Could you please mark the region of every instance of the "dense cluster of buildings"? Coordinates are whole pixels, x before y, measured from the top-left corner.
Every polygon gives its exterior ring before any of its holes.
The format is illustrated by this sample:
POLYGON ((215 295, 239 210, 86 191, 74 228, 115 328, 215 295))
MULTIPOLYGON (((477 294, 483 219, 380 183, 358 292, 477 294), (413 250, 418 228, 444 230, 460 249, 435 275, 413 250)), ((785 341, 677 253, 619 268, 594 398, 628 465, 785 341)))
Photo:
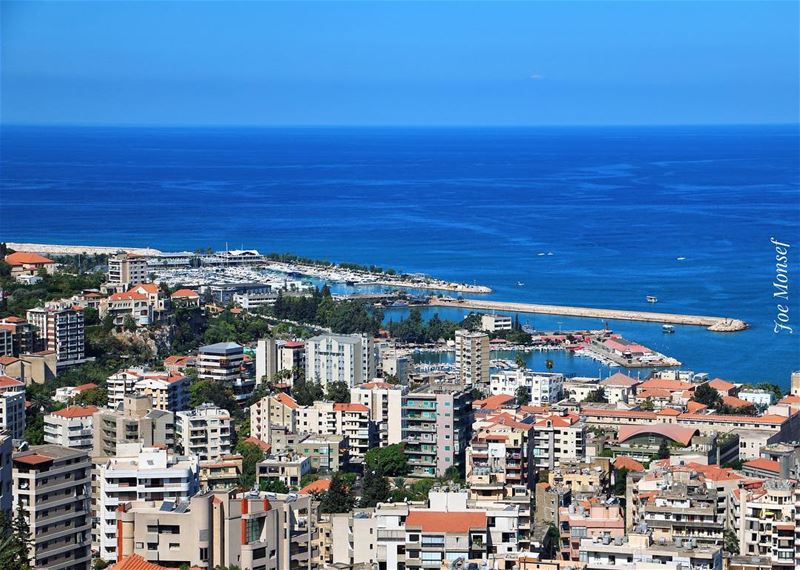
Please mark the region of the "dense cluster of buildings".
MULTIPOLYGON (((156 366, 117 369, 103 384, 108 397, 97 405, 75 404, 95 383, 59 388, 54 398, 64 406, 43 417, 43 446, 26 443, 26 384, 48 382, 66 367, 84 362, 84 312, 88 307, 121 327, 162 323, 176 307, 203 308, 201 296, 192 289, 167 290, 146 281, 152 268, 145 258, 121 253, 110 259, 108 280, 101 290, 0 320, 0 510, 10 514, 19 508, 29 522, 32 560, 36 569, 87 570, 96 558, 115 565, 114 570, 236 567, 253 570, 315 568, 357 569, 488 568, 497 569, 788 570, 800 564, 800 373, 792 376, 790 394, 778 398, 774 391, 672 369, 641 379, 618 373, 606 378, 578 378, 506 364, 497 368, 490 359, 490 333, 512 330, 510 316, 482 315, 480 331, 458 330, 452 342, 456 363, 448 370, 417 369, 408 349, 387 336, 321 334, 304 340, 254 339, 246 346, 226 341, 199 347, 195 354, 170 356, 156 366), (363 494, 370 450, 398 446, 406 467, 386 484, 405 498, 334 512, 322 507, 337 472, 356 474, 353 494, 363 494), (189 406, 194 378, 229 390, 249 421, 249 432, 235 423, 233 411, 209 402, 189 406), (300 379, 337 393, 336 401, 300 397, 300 379), (238 442, 252 443, 261 455, 249 465, 238 442), (423 492, 413 496, 402 492, 422 483, 423 492), (256 485, 243 487, 247 468, 256 485)), ((51 261, 38 255, 11 258, 14 277, 24 280, 52 270, 51 261)))

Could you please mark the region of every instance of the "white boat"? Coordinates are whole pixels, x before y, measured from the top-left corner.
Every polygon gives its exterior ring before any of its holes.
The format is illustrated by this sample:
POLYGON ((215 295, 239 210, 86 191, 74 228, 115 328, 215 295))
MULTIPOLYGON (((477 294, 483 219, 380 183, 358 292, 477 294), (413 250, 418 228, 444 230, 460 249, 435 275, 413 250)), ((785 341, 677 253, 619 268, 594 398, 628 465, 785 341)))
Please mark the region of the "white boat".
POLYGON ((517 286, 522 287, 524 286, 524 283, 520 281, 518 281, 517 284, 517 286))
POLYGON ((676 260, 678 261, 682 261, 686 259, 685 257, 677 257, 676 260))
POLYGON ((654 303, 658 302, 657 297, 648 295, 646 298, 647 302, 650 303, 654 303))
POLYGON ((671 334, 675 332, 675 329, 673 325, 667 324, 663 324, 662 327, 662 332, 666 334, 671 334))

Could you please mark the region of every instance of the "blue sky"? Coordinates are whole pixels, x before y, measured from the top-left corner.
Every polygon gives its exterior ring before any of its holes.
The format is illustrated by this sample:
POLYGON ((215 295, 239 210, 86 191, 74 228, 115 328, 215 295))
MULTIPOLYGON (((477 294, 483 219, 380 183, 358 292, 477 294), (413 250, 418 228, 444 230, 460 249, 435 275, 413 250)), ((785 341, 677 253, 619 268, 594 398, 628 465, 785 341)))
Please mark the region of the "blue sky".
POLYGON ((473 125, 777 123, 798 122, 798 2, 701 2, 676 0, 667 2, 324 2, 2 2, 2 82, 1 119, 4 123, 186 125, 473 125))

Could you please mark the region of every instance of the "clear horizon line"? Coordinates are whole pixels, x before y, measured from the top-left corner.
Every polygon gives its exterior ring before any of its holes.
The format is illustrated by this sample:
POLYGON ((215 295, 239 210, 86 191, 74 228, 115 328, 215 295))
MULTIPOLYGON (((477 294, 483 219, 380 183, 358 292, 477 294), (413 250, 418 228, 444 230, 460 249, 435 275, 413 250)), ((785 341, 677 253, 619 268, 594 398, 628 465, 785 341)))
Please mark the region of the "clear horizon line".
POLYGON ((481 123, 439 123, 423 124, 401 123, 369 124, 349 123, 321 124, 270 124, 218 123, 78 123, 0 122, 0 128, 143 128, 222 129, 228 128, 259 129, 374 129, 405 128, 410 129, 485 128, 510 129, 525 128, 624 128, 657 127, 793 127, 800 128, 800 120, 793 122, 707 122, 643 123, 531 123, 527 124, 481 123))

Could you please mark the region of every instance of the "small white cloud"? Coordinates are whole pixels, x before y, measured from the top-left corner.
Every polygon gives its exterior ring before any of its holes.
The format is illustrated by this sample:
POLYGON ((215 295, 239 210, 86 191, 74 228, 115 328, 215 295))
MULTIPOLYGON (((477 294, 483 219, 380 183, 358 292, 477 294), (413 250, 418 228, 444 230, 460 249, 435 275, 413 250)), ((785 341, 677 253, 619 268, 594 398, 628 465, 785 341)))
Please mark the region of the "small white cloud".
POLYGON ((537 73, 530 76, 530 79, 535 80, 540 80, 544 79, 544 76, 540 74, 537 73))

